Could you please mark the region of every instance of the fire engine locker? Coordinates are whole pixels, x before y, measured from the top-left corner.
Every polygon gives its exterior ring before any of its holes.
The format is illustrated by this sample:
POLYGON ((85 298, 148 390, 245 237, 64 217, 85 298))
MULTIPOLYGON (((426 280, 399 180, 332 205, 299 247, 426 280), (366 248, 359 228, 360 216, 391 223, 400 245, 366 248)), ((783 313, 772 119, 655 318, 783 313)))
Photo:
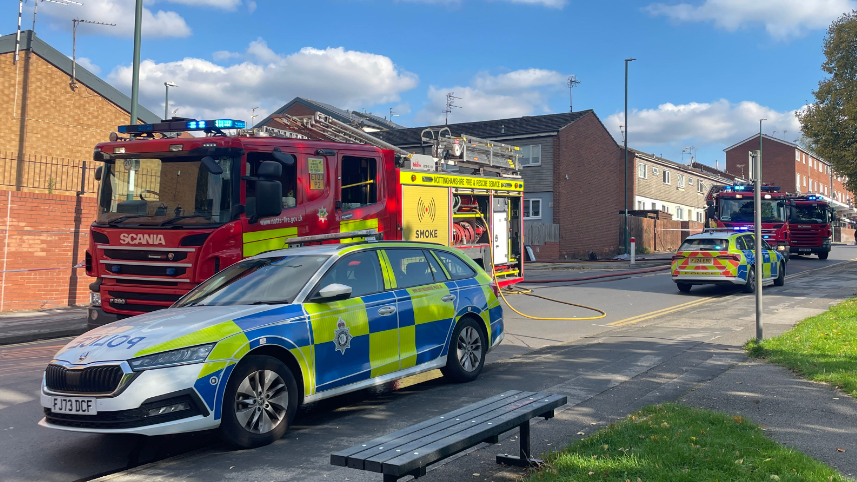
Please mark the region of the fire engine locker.
POLYGON ((509 263, 509 214, 508 212, 509 200, 506 198, 495 197, 493 205, 492 236, 494 265, 509 263))

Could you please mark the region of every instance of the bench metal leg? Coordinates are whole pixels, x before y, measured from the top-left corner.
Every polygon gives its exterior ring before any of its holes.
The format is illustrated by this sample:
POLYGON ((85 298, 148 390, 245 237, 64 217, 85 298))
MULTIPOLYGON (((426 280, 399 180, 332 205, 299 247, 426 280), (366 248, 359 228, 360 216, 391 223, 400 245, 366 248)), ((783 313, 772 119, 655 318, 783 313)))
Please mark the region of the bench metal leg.
POLYGON ((529 420, 519 425, 520 439, 520 451, 519 456, 514 456, 506 454, 497 455, 496 462, 503 464, 522 467, 531 467, 543 464, 542 460, 531 457, 530 428, 529 420))
POLYGON ((409 473, 402 476, 398 476, 387 474, 383 474, 383 482, 397 482, 401 477, 405 477, 409 475, 416 479, 422 476, 425 476, 427 472, 426 467, 421 467, 415 470, 414 470, 409 473))

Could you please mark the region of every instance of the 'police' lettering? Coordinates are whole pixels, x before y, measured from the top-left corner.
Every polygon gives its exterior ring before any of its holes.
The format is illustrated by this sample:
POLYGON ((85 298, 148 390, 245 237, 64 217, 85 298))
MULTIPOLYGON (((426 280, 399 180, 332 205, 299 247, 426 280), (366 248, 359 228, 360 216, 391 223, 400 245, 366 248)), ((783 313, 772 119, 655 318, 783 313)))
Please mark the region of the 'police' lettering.
POLYGON ((114 338, 110 340, 107 344, 107 346, 111 348, 116 347, 129 340, 128 336, 123 335, 114 338))
POLYGON ((427 239, 429 238, 434 239, 438 239, 438 230, 436 229, 432 230, 428 229, 421 230, 416 230, 415 234, 417 239, 427 239))

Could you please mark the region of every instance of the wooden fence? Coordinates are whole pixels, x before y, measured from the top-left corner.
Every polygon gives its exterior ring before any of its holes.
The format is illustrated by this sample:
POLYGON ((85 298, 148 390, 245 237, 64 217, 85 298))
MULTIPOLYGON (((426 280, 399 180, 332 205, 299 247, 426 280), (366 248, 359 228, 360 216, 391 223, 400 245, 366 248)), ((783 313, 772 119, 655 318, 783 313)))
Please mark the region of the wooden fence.
POLYGON ((525 222, 524 228, 525 242, 528 245, 542 246, 549 242, 559 242, 559 225, 555 224, 525 222))
MULTIPOLYGON (((633 216, 628 216, 628 226, 631 237, 635 238, 637 253, 654 252, 669 252, 677 250, 687 236, 701 232, 703 228, 703 223, 692 221, 685 221, 657 219, 633 216)), ((625 216, 619 215, 620 237, 625 216)))

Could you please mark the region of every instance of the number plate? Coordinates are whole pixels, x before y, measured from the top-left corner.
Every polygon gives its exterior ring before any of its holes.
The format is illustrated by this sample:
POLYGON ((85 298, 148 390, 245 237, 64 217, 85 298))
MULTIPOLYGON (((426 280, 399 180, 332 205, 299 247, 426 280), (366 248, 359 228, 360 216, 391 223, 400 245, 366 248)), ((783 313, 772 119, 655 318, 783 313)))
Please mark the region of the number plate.
POLYGON ((802 252, 810 252, 811 250, 811 248, 799 248, 799 251, 802 252))
POLYGON ((56 413, 62 413, 78 415, 97 415, 96 400, 95 398, 82 398, 60 397, 53 397, 53 404, 51 410, 56 413))
POLYGON ((692 258, 691 259, 691 263, 696 264, 713 264, 713 258, 705 257, 694 257, 692 258))

